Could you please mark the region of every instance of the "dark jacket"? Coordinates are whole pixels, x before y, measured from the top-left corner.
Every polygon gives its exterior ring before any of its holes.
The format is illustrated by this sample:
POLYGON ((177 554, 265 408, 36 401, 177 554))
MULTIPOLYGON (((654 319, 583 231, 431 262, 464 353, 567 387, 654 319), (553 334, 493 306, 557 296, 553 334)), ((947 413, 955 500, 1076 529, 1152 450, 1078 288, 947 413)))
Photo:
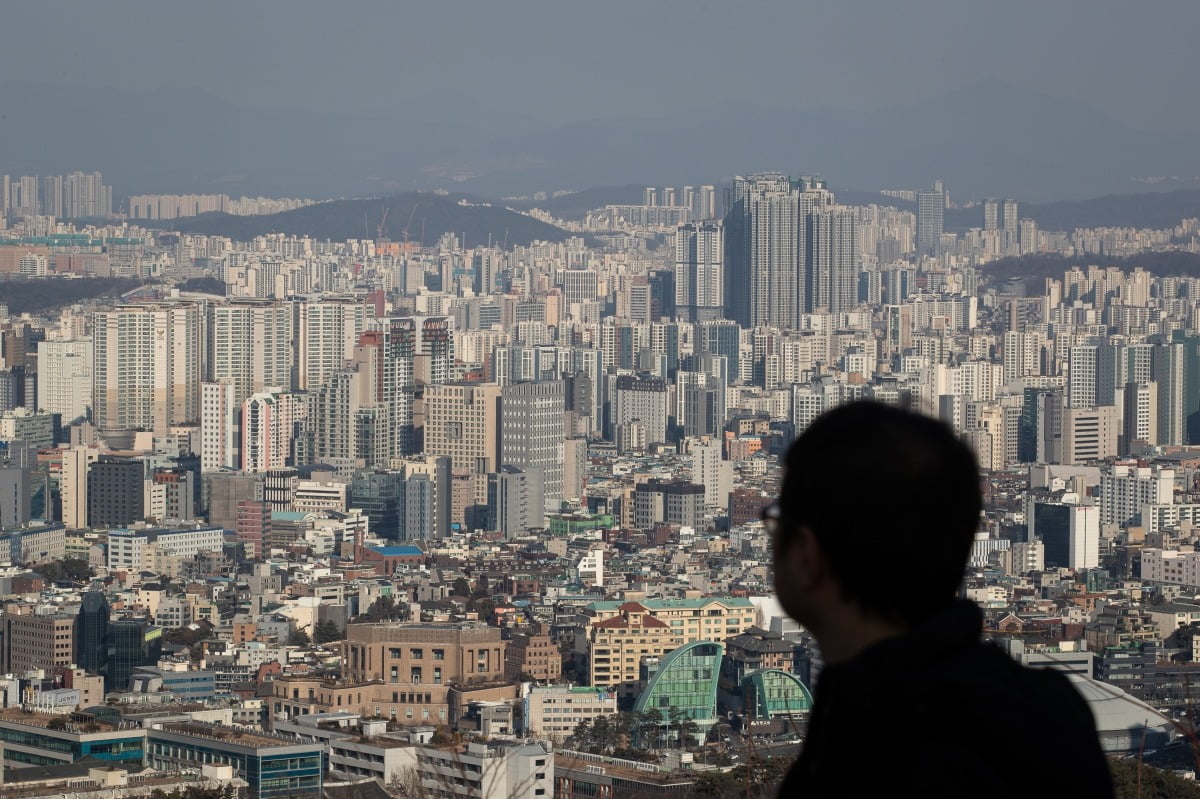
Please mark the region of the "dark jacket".
POLYGON ((909 634, 878 643, 847 662, 829 666, 820 673, 806 743, 780 789, 780 796, 1030 797, 1045 796, 1112 797, 1111 781, 1089 708, 1064 675, 1051 670, 1024 668, 995 646, 981 642, 982 614, 973 602, 961 601, 909 634))

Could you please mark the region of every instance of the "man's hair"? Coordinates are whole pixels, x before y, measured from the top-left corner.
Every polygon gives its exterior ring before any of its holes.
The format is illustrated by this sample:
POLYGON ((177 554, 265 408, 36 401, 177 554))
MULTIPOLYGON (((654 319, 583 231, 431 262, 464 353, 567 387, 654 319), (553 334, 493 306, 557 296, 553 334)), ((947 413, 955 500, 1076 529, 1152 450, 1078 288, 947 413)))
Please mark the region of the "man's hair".
POLYGON ((856 603, 864 613, 912 626, 951 603, 960 584, 978 525, 982 505, 977 462, 972 452, 942 421, 872 401, 844 404, 816 418, 787 452, 780 502, 781 523, 777 545, 782 550, 800 525, 811 529, 847 599, 856 603))

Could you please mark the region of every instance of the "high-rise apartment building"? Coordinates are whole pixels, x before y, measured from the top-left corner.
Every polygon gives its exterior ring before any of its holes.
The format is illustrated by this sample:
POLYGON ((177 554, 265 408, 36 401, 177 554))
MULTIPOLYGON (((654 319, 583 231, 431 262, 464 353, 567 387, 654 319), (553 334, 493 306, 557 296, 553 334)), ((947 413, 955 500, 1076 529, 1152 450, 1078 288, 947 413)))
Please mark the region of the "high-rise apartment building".
POLYGON ((675 233, 675 302, 679 317, 687 321, 719 319, 724 311, 724 243, 723 228, 720 222, 709 221, 682 225, 675 233))
POLYGON ((201 387, 201 417, 200 422, 201 444, 201 470, 208 471, 225 468, 235 469, 241 466, 238 451, 241 407, 236 401, 236 386, 233 379, 228 378, 215 382, 204 382, 201 387))
POLYGON ((176 302, 129 305, 96 311, 93 318, 94 396, 93 408, 96 426, 102 433, 145 430, 164 436, 173 425, 197 423, 200 418, 200 388, 203 372, 205 326, 200 306, 193 303, 176 302))
POLYGON ((45 412, 61 414, 62 424, 66 426, 90 419, 91 413, 93 352, 91 339, 60 341, 38 341, 37 396, 38 409, 45 412))
POLYGON ((809 299, 805 311, 824 309, 834 313, 848 312, 857 306, 857 280, 859 269, 857 222, 856 212, 853 208, 833 206, 816 207, 806 218, 805 253, 805 272, 809 285, 805 293, 809 299))
POLYGON ((303 421, 305 408, 300 395, 275 389, 255 393, 249 396, 242 405, 241 444, 241 470, 252 473, 263 472, 288 466, 292 457, 292 447, 297 424, 303 421))
POLYGON ((293 332, 294 316, 292 307, 286 303, 270 300, 236 298, 211 306, 208 311, 208 376, 211 381, 232 380, 234 387, 234 402, 240 405, 252 394, 274 387, 289 388, 292 382, 295 347, 293 332))
POLYGON ((374 312, 373 306, 353 298, 324 297, 318 300, 306 300, 294 304, 295 319, 293 325, 296 349, 296 389, 316 391, 334 371, 341 368, 352 358, 354 349, 374 312))
POLYGON ((917 192, 917 255, 936 256, 940 254, 942 236, 944 228, 945 194, 939 181, 932 190, 917 192))
POLYGON ((852 231, 853 221, 838 214, 810 224, 810 216, 829 209, 835 199, 823 180, 807 177, 792 179, 775 172, 735 178, 731 196, 732 203, 725 220, 725 292, 726 316, 745 327, 769 326, 797 329, 801 315, 818 307, 817 302, 843 302, 845 296, 853 307, 858 273, 857 242, 844 238, 847 225, 852 231), (843 266, 852 264, 847 276, 842 274, 843 266), (824 270, 824 277, 814 277, 816 270, 824 270), (819 237, 810 243, 810 234, 819 237))

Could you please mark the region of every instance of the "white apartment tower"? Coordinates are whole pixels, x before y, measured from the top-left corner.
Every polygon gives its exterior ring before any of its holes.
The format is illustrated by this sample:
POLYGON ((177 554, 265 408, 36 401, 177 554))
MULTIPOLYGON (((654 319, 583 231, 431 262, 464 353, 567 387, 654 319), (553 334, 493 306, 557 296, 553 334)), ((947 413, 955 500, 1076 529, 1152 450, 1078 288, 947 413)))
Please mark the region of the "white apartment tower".
POLYGON ((266 391, 257 392, 246 399, 242 405, 241 444, 241 469, 246 472, 258 473, 286 467, 291 456, 296 424, 304 419, 304 407, 298 395, 275 388, 266 391))
POLYGON ((37 398, 38 410, 62 415, 62 424, 66 426, 91 418, 93 347, 90 337, 76 340, 58 341, 42 341, 38 343, 37 398))
POLYGON ((296 346, 296 359, 297 389, 314 391, 322 385, 329 376, 351 359, 360 335, 374 315, 373 306, 352 298, 329 298, 304 301, 294 304, 294 327, 296 346))
POLYGON ((697 321, 721 318, 724 310, 724 239, 722 223, 710 221, 682 225, 677 229, 675 237, 675 300, 679 317, 688 321, 697 321))
POLYGON ((214 382, 204 382, 201 387, 201 470, 208 471, 225 468, 236 469, 241 465, 238 456, 238 428, 240 407, 236 400, 236 386, 232 378, 214 382))
POLYGON ((234 402, 241 403, 252 394, 274 386, 287 388, 291 385, 294 354, 293 311, 289 304, 278 301, 236 298, 209 308, 209 378, 214 381, 231 379, 235 385, 234 402))
POLYGON ((164 436, 172 426, 197 423, 200 417, 200 385, 204 373, 205 327, 200 305, 186 302, 164 302, 128 305, 96 311, 93 318, 93 350, 94 414, 96 427, 102 432, 143 430, 164 436))

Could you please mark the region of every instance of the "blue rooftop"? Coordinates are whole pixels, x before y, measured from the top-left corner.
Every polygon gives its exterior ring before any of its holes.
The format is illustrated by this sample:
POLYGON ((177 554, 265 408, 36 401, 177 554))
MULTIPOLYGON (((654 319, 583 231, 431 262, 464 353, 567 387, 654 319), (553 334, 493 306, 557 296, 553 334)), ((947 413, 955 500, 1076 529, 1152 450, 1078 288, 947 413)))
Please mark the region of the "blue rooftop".
POLYGON ((372 551, 386 557, 409 556, 421 556, 425 554, 418 546, 412 545, 402 545, 398 546, 373 546, 368 548, 372 551))

